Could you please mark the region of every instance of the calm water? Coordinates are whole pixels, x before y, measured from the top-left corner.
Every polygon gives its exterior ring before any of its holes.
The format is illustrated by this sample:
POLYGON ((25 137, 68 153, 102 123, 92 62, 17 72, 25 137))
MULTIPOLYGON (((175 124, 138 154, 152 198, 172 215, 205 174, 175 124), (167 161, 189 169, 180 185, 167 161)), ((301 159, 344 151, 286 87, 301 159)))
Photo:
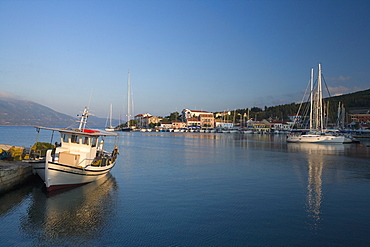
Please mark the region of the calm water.
MULTIPOLYGON (((185 133, 122 133, 120 140, 120 156, 110 176, 91 184, 52 195, 47 195, 39 179, 28 185, 0 197, 0 245, 7 246, 293 246, 370 246, 370 154, 369 139, 361 144, 338 145, 286 144, 283 136, 185 133)), ((35 130, 31 127, 0 127, 0 143, 29 146, 35 142, 35 130)), ((39 138, 46 141, 50 140, 50 133, 45 131, 39 138)), ((108 150, 114 142, 106 142, 108 150)))

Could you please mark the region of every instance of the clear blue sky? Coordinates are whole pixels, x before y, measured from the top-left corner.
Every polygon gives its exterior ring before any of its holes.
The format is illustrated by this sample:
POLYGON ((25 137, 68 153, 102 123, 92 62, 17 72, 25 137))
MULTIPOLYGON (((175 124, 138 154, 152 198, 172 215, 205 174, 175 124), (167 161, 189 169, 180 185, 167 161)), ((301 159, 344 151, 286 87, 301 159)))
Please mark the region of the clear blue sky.
POLYGON ((311 67, 317 68, 318 62, 322 63, 324 75, 332 95, 357 91, 370 88, 369 70, 370 66, 370 0, 323 0, 317 1, 289 0, 221 1, 182 0, 156 1, 147 0, 129 1, 40 1, 0 0, 0 95, 8 94, 42 104, 60 112, 75 116, 88 103, 92 92, 90 107, 97 117, 106 117, 112 102, 114 118, 127 114, 127 72, 130 68, 135 114, 148 112, 157 116, 164 116, 184 108, 213 111, 241 108, 260 107, 296 102, 301 100, 308 81, 311 67))

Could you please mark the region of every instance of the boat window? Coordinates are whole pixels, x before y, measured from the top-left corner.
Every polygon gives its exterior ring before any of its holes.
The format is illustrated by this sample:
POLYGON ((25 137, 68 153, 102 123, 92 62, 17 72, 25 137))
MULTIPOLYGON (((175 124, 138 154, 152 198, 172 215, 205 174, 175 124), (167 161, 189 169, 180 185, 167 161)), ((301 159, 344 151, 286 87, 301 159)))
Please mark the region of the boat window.
POLYGON ((91 144, 92 142, 92 147, 96 147, 97 145, 97 137, 94 137, 90 140, 92 141, 91 144))
POLYGON ((83 137, 83 144, 89 145, 89 137, 83 137))
POLYGON ((67 134, 62 134, 62 138, 63 142, 68 143, 69 142, 68 137, 69 139, 69 135, 67 134))
POLYGON ((79 143, 79 136, 75 135, 72 135, 71 138, 71 142, 74 143, 79 143))

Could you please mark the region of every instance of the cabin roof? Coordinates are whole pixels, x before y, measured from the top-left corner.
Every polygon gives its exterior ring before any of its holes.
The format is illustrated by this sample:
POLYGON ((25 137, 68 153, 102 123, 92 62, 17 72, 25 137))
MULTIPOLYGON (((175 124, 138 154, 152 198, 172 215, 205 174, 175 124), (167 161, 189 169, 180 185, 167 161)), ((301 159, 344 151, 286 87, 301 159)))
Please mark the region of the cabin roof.
POLYGON ((88 136, 118 136, 119 134, 119 133, 103 131, 104 130, 85 129, 83 129, 87 131, 81 131, 78 129, 74 129, 58 128, 54 128, 38 126, 34 126, 35 128, 44 129, 48 130, 57 131, 61 133, 65 133, 81 135, 88 136))

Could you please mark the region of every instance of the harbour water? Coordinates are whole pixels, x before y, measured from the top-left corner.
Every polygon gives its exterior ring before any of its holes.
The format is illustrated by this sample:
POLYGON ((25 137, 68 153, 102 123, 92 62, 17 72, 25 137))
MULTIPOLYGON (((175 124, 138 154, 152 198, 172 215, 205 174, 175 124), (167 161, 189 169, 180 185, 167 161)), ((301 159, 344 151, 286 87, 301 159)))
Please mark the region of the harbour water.
MULTIPOLYGON (((370 246, 370 146, 370 139, 362 140, 362 144, 330 145, 286 143, 284 135, 258 135, 215 133, 120 133, 120 155, 110 175, 94 183, 53 194, 46 194, 42 182, 38 179, 0 197, 0 246, 370 246)), ((35 141, 36 130, 31 127, 0 127, 0 143, 30 147, 35 141)), ((50 141, 50 132, 40 134, 40 141, 50 141)), ((107 150, 111 149, 113 141, 106 140, 107 150)))

